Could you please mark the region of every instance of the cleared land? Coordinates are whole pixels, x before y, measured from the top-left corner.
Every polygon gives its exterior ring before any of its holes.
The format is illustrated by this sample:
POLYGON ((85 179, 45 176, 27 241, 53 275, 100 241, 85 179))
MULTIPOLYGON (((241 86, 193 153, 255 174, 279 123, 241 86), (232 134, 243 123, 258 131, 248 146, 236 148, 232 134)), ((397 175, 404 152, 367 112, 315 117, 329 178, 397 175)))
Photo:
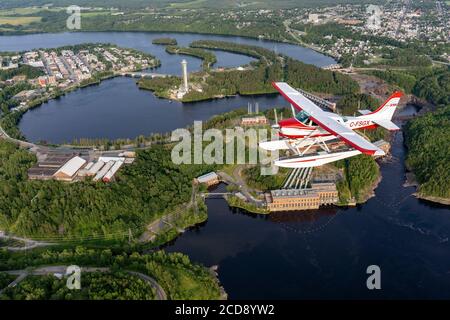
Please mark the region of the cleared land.
POLYGON ((5 16, 0 16, 0 25, 5 24, 13 25, 14 26, 23 25, 27 25, 33 22, 37 22, 41 21, 41 17, 37 17, 33 16, 30 17, 26 16, 27 17, 19 16, 15 17, 5 16))

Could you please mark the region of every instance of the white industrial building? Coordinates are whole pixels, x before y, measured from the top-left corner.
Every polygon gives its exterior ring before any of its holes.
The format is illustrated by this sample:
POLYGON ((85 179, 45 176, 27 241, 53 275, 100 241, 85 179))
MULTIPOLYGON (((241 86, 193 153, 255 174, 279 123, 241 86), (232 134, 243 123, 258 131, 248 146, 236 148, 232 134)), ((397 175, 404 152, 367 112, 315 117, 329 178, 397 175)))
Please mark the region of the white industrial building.
POLYGON ((109 171, 105 174, 102 180, 104 181, 102 182, 110 182, 113 177, 123 164, 125 162, 121 161, 116 161, 109 171))
POLYGON ((93 181, 98 181, 103 178, 106 174, 113 166, 115 162, 116 161, 110 161, 106 163, 102 168, 96 175, 93 179, 93 181))
POLYGON ((58 169, 54 175, 55 180, 68 181, 73 181, 77 173, 83 166, 87 161, 84 159, 80 157, 76 156, 77 157, 72 158, 59 169, 58 169))
POLYGON ((88 171, 88 176, 93 176, 97 174, 105 164, 106 163, 100 160, 94 164, 88 171))

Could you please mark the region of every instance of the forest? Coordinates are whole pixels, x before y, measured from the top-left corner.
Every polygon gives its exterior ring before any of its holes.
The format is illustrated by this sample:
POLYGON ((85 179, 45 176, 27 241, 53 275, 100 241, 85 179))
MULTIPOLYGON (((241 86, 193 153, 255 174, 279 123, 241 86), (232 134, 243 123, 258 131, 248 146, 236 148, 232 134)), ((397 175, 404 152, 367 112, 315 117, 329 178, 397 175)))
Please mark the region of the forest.
POLYGON ((379 168, 373 157, 366 155, 358 155, 360 156, 353 157, 339 161, 335 163, 336 167, 340 168, 344 170, 344 178, 340 181, 338 181, 337 186, 339 192, 340 204, 348 204, 354 198, 358 204, 366 201, 368 194, 372 189, 374 184, 380 176, 379 168))
POLYGON ((419 97, 424 99, 436 105, 446 105, 450 104, 450 67, 448 67, 444 70, 439 70, 418 80, 412 92, 419 97))
POLYGON ((342 115, 352 116, 354 115, 358 115, 358 110, 370 110, 372 111, 379 107, 381 104, 379 100, 367 94, 362 93, 355 93, 353 94, 344 95, 337 103, 337 107, 339 111, 342 115))
POLYGON ((250 187, 259 190, 263 191, 279 189, 282 187, 283 182, 286 178, 288 173, 290 173, 290 170, 286 168, 279 168, 278 174, 274 175, 261 175, 261 168, 259 165, 248 168, 243 171, 245 178, 245 180, 250 187))
MULTIPOLYGON (((190 48, 197 48, 219 50, 242 54, 257 58, 259 62, 251 62, 250 67, 243 70, 227 70, 223 71, 213 70, 206 72, 195 73, 190 75, 190 81, 201 86, 202 91, 192 90, 182 97, 182 102, 191 102, 239 94, 244 95, 265 94, 276 93, 271 82, 284 80, 296 87, 309 91, 340 95, 358 92, 359 85, 348 76, 340 73, 324 70, 315 66, 306 64, 291 58, 279 56, 273 51, 261 47, 220 41, 199 40, 191 43, 190 48)), ((138 82, 141 88, 152 90, 158 96, 167 98, 169 89, 174 89, 177 82, 173 77, 161 79, 145 79, 138 82)), ((209 60, 204 59, 204 64, 209 60)))
POLYGON ((52 275, 40 276, 29 276, 18 284, 16 287, 7 288, 0 296, 0 300, 155 300, 155 294, 153 288, 143 280, 135 276, 122 272, 111 272, 107 273, 93 272, 86 272, 82 274, 82 286, 80 290, 69 290, 66 285, 67 277, 60 279, 52 275))
POLYGON ((0 70, 0 80, 5 81, 5 80, 13 78, 14 76, 23 75, 27 77, 27 79, 33 79, 38 77, 44 75, 44 73, 41 69, 37 68, 27 65, 20 65, 18 68, 6 70, 0 70))
POLYGON ((416 178, 420 185, 418 191, 420 195, 446 198, 450 198, 450 117, 450 105, 440 109, 433 113, 428 113, 407 123, 404 129, 405 141, 408 151, 406 162, 407 167, 414 172, 416 178))
POLYGON ((2 272, 0 272, 0 290, 4 288, 14 280, 15 276, 12 276, 6 273, 2 272))
POLYGON ((1 111, 5 113, 9 111, 9 109, 10 109, 17 106, 18 102, 16 100, 12 99, 15 95, 22 91, 26 90, 30 90, 32 87, 31 85, 25 82, 19 82, 19 83, 8 86, 6 86, 0 90, 0 103, 1 111))
POLYGON ((34 156, 5 141, 0 141, 0 229, 28 237, 58 239, 77 239, 81 240, 119 238, 128 236, 128 230, 132 230, 134 234, 141 234, 145 225, 178 206, 189 201, 191 194, 191 183, 193 178, 210 171, 212 167, 205 165, 174 165, 170 157, 170 150, 167 146, 155 145, 150 149, 139 152, 135 164, 125 167, 119 172, 116 183, 109 185, 101 183, 84 182, 69 184, 53 181, 28 181, 27 170, 35 161, 34 156))
POLYGON ((396 86, 402 89, 406 93, 411 94, 415 86, 417 80, 415 76, 407 73, 403 71, 389 70, 383 71, 377 70, 372 71, 365 71, 364 73, 375 76, 386 81, 388 83, 396 86))
POLYGON ((163 37, 165 38, 157 38, 152 40, 152 44, 161 45, 169 45, 176 46, 177 44, 177 40, 173 38, 169 38, 163 37))
MULTIPOLYGON (((100 298, 108 299, 112 297, 116 298, 143 297, 152 294, 134 279, 123 275, 124 272, 131 271, 139 272, 154 278, 167 294, 168 299, 174 300, 185 299, 217 299, 221 296, 217 279, 204 267, 190 261, 189 257, 180 253, 167 253, 163 251, 157 251, 150 253, 142 254, 134 250, 88 248, 80 246, 66 249, 59 248, 36 250, 25 252, 12 252, 0 249, 0 270, 18 270, 49 265, 77 265, 83 267, 109 267, 113 276, 93 276, 92 284, 84 294, 90 293, 100 298), (130 285, 133 290, 125 290, 130 285)), ((82 286, 87 283, 86 275, 82 274, 82 286)), ((66 291, 60 291, 59 299, 71 297, 64 297, 66 291)), ((51 295, 54 290, 46 292, 51 295)), ((0 271, 0 279, 4 277, 0 271)), ((33 291, 36 286, 30 286, 33 291)), ((3 283, 8 281, 4 279, 3 283)))
POLYGON ((370 71, 365 73, 371 74, 381 79, 402 89, 407 93, 411 93, 435 105, 446 105, 450 103, 450 67, 445 67, 426 68, 420 67, 404 70, 370 71))
POLYGON ((170 94, 169 93, 169 89, 179 88, 182 82, 181 77, 171 76, 165 77, 156 77, 152 79, 142 79, 137 82, 137 84, 140 89, 149 90, 153 92, 157 97, 165 98, 169 98, 170 94))
POLYGON ((406 49, 400 50, 397 48, 393 49, 385 49, 385 51, 382 55, 382 59, 388 59, 379 63, 381 64, 385 64, 389 66, 408 67, 412 66, 413 67, 419 66, 424 67, 431 67, 432 63, 431 59, 423 55, 419 55, 411 49, 406 49))
POLYGON ((335 72, 324 70, 318 67, 304 63, 288 57, 278 55, 273 51, 261 47, 218 41, 202 40, 191 43, 192 47, 221 50, 248 55, 260 60, 258 66, 258 82, 267 85, 266 89, 270 92, 274 92, 271 86, 271 81, 285 81, 296 87, 309 91, 326 93, 339 95, 348 93, 357 92, 359 89, 359 85, 348 76, 335 72), (259 71, 261 68, 264 72, 259 71))

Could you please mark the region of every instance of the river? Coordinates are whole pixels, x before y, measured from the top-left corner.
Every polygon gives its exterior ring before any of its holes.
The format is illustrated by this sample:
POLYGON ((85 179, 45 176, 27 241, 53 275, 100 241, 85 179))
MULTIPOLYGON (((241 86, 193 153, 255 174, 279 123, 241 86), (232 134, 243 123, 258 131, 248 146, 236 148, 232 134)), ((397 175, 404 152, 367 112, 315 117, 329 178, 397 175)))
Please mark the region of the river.
POLYGON ((192 260, 208 265, 219 265, 219 278, 231 299, 372 299, 380 298, 393 299, 450 299, 450 212, 448 208, 417 199, 413 195, 415 187, 404 188, 404 153, 402 133, 396 133, 393 142, 393 161, 380 164, 383 178, 376 191, 376 195, 363 205, 349 209, 332 208, 303 212, 277 213, 266 216, 249 214, 230 209, 224 199, 208 199, 208 221, 186 232, 165 249, 170 252, 182 252, 188 254, 192 260), (366 286, 366 267, 377 264, 381 270, 381 290, 368 290, 366 286))
MULTIPOLYGON (((169 131, 192 124, 193 120, 206 120, 214 115, 242 107, 246 108, 248 102, 259 104, 261 110, 269 107, 285 106, 286 102, 277 95, 250 97, 239 96, 203 102, 184 104, 156 98, 151 92, 139 90, 133 79, 119 77, 102 82, 100 85, 87 87, 68 94, 58 99, 48 101, 41 106, 25 113, 19 125, 22 132, 29 141, 55 143, 71 142, 80 138, 134 138, 140 135, 169 131)), ((193 41, 205 39, 227 41, 264 47, 314 65, 321 66, 336 63, 333 59, 309 49, 290 44, 239 37, 193 34, 130 32, 80 32, 74 33, 40 34, 0 37, 0 51, 20 51, 41 48, 51 48, 74 44, 99 42, 104 43, 111 43, 124 47, 132 48, 152 54, 161 60, 162 64, 155 72, 166 74, 181 74, 180 60, 187 59, 189 72, 200 70, 202 61, 194 57, 168 54, 163 46, 151 44, 153 39, 161 37, 175 38, 180 46, 187 46, 193 41)), ((248 56, 214 50, 218 60, 214 67, 235 67, 247 64, 255 59, 248 56)))
MULTIPOLYGON (((332 207, 314 211, 284 213, 262 216, 231 210, 223 199, 207 199, 209 217, 207 222, 187 231, 164 249, 171 252, 179 251, 188 254, 192 260, 208 265, 219 265, 219 277, 231 299, 249 299, 384 298, 421 299, 433 298, 450 299, 450 212, 448 208, 417 199, 413 196, 414 188, 402 186, 405 178, 403 138, 400 132, 393 139, 393 160, 381 164, 383 179, 376 190, 376 196, 363 205, 346 209, 332 207), (381 269, 381 290, 368 290, 366 286, 366 267, 377 264, 381 269)), ((287 104, 277 96, 239 97, 184 105, 155 98, 150 92, 138 90, 132 79, 116 78, 98 85, 73 92, 57 100, 53 100, 25 114, 20 124, 21 129, 30 141, 64 142, 83 137, 98 137, 119 138, 170 130, 239 107, 245 107, 248 102, 258 103, 263 108, 287 104)), ((151 45, 151 38, 167 36, 176 38, 182 46, 198 39, 214 39, 261 45, 309 63, 320 65, 334 63, 331 59, 310 50, 291 45, 267 42, 244 38, 186 34, 120 33, 72 33, 0 37, 0 50, 22 50, 40 47, 51 47, 86 42, 108 42, 149 52, 161 59, 163 64, 158 72, 179 74, 180 56, 167 55, 162 47, 151 45)), ((233 66, 248 63, 250 58, 239 55, 219 55, 218 65, 233 66)), ((201 62, 197 59, 188 56, 190 71, 199 69, 201 62)))

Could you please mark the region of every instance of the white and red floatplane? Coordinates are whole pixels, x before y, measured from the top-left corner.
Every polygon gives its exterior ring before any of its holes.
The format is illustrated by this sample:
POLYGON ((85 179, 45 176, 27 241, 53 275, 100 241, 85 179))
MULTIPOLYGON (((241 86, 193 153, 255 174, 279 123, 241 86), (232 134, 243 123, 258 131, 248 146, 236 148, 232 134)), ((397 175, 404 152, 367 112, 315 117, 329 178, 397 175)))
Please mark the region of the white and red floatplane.
POLYGON ((368 110, 360 110, 361 116, 353 117, 348 117, 325 111, 286 83, 277 82, 272 85, 290 102, 294 117, 280 121, 276 127, 282 140, 269 141, 260 143, 260 147, 268 151, 281 150, 291 150, 295 155, 278 159, 274 162, 278 167, 297 168, 314 167, 358 155, 363 153, 374 156, 382 156, 386 153, 353 130, 359 129, 374 129, 380 126, 391 131, 400 130, 391 120, 403 93, 395 92, 379 108, 372 112, 368 110), (319 147, 320 151, 313 151, 319 147))

